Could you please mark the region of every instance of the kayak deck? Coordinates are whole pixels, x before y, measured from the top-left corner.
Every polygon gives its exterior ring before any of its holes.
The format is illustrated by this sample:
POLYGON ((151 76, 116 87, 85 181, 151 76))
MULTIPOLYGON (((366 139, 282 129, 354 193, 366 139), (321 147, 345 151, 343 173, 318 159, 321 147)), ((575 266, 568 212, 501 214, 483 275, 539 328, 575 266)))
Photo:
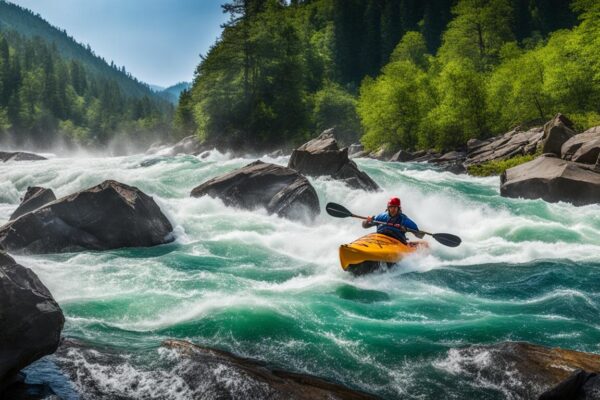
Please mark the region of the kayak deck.
POLYGON ((429 244, 425 241, 416 241, 405 244, 396 239, 386 235, 376 233, 372 233, 364 236, 348 244, 341 245, 339 249, 340 262, 343 269, 350 272, 357 274, 367 273, 386 265, 389 266, 402 260, 404 257, 417 251, 427 249, 429 244))

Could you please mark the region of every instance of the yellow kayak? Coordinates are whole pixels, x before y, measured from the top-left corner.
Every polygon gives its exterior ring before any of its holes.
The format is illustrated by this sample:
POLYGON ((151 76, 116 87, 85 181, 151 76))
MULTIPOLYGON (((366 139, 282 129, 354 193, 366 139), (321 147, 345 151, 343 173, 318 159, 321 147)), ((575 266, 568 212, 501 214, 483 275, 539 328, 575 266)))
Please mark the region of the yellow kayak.
POLYGON ((372 233, 362 237, 348 244, 344 244, 340 246, 339 251, 340 260, 342 268, 355 274, 361 274, 371 272, 379 267, 383 262, 389 265, 399 262, 406 256, 419 250, 427 249, 429 244, 425 241, 416 241, 405 244, 398 240, 386 235, 376 233, 372 233))

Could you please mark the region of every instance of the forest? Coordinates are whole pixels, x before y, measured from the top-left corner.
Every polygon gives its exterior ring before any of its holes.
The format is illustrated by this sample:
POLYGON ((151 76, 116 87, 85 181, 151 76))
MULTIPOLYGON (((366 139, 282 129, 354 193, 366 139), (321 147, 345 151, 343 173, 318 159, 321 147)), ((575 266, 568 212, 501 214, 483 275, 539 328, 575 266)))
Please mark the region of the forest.
POLYGON ((460 148, 471 138, 483 138, 501 133, 515 126, 539 123, 559 112, 567 114, 580 129, 600 123, 600 3, 593 0, 555 1, 527 0, 299 0, 286 2, 274 0, 235 0, 223 5, 223 10, 230 15, 221 36, 199 63, 192 88, 181 95, 174 121, 180 135, 191 134, 229 146, 274 147, 298 143, 334 125, 340 140, 346 144, 360 140, 369 151, 383 146, 396 149, 460 148))

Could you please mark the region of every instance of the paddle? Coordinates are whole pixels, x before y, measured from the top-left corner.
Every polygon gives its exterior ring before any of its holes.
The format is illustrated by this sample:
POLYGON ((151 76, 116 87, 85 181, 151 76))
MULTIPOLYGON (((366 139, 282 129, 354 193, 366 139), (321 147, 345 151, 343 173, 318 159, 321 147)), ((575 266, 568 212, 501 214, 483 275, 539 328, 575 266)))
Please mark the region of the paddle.
MULTIPOLYGON (((435 240, 444 245, 450 247, 455 247, 459 246, 462 240, 458 236, 446 233, 437 233, 433 234, 428 232, 415 230, 404 227, 407 232, 418 234, 423 234, 432 236, 435 240)), ((341 218, 353 217, 366 220, 366 217, 357 215, 354 214, 344 207, 338 204, 329 202, 326 206, 326 210, 328 214, 334 217, 341 218)), ((377 221, 371 221, 375 224, 389 225, 394 226, 393 224, 377 221)))

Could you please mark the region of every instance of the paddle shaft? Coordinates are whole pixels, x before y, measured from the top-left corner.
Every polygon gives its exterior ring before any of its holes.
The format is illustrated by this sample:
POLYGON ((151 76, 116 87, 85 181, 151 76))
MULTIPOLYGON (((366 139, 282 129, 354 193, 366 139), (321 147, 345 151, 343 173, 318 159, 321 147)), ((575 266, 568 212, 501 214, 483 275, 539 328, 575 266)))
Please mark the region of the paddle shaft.
MULTIPOLYGON (((415 234, 420 234, 433 236, 433 234, 424 231, 414 230, 401 225, 403 229, 404 228, 406 232, 409 232, 415 234)), ((385 222, 372 220, 371 223, 376 224, 397 227, 396 225, 400 225, 398 224, 393 224, 385 222)), ((367 217, 351 214, 351 216, 357 218, 365 220, 369 219, 367 217)))

